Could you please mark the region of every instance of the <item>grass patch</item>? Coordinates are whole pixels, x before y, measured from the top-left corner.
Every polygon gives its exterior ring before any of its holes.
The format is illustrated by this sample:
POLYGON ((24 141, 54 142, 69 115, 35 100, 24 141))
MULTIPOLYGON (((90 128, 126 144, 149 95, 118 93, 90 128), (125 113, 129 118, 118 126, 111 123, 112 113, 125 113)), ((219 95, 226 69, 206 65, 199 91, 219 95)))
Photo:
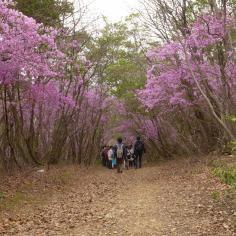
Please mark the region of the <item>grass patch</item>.
POLYGON ((3 195, 5 197, 0 198, 0 208, 5 209, 12 209, 16 207, 17 206, 19 206, 27 200, 27 198, 25 194, 20 192, 15 192, 12 196, 8 197, 7 197, 3 195))
POLYGON ((234 189, 236 190, 236 167, 218 167, 213 170, 213 174, 221 179, 221 181, 228 185, 229 185, 234 189))
POLYGON ((225 161, 221 160, 214 160, 210 163, 212 167, 217 168, 222 168, 226 166, 226 165, 225 161))
POLYGON ((62 185, 66 185, 70 183, 72 179, 72 173, 69 171, 65 171, 65 170, 60 173, 60 174, 53 177, 54 178, 53 182, 55 182, 57 184, 62 185))
POLYGON ((5 198, 5 194, 2 192, 0 192, 0 200, 5 198))
POLYGON ((217 200, 219 200, 221 195, 220 192, 217 191, 213 191, 211 194, 212 199, 217 200))

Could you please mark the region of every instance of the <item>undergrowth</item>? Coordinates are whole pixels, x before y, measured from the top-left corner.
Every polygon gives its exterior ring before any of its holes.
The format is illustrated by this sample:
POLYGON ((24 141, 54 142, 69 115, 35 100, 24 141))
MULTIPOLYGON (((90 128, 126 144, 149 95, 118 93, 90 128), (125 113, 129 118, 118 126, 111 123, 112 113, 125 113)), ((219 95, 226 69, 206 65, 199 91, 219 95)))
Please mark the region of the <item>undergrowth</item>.
POLYGON ((220 166, 222 167, 218 167, 213 170, 213 174, 221 179, 221 181, 228 185, 229 185, 233 188, 232 189, 236 191, 236 167, 224 167, 220 166))
POLYGON ((211 167, 213 168, 212 172, 214 176, 218 177, 221 181, 230 187, 226 189, 226 190, 222 192, 214 191, 211 193, 211 197, 215 200, 219 200, 222 197, 230 203, 230 205, 235 206, 236 208, 236 201, 235 203, 236 197, 236 171, 235 158, 234 154, 229 156, 225 156, 218 159, 216 159, 211 163, 211 167))

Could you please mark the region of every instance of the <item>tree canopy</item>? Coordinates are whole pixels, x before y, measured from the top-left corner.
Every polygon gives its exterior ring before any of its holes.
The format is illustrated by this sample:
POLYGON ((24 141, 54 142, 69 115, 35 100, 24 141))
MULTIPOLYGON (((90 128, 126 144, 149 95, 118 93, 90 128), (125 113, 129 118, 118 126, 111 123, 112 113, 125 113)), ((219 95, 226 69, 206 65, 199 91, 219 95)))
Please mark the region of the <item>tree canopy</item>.
POLYGON ((16 8, 20 11, 27 16, 32 17, 39 23, 42 23, 47 26, 56 26, 60 25, 63 18, 73 13, 73 4, 70 2, 66 0, 17 0, 16 3, 16 8))

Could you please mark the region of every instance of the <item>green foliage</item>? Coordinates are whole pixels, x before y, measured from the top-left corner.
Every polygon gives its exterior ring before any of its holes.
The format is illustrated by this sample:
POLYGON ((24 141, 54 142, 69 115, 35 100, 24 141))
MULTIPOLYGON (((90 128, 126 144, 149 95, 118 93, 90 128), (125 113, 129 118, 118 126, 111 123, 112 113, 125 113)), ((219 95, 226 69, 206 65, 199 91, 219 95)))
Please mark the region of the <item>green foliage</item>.
POLYGON ((145 55, 146 49, 141 47, 143 40, 138 33, 142 32, 139 24, 135 20, 137 15, 133 14, 127 18, 124 22, 110 23, 104 17, 105 26, 102 30, 100 35, 91 42, 89 44, 87 58, 96 65, 95 72, 100 80, 97 82, 107 85, 110 94, 122 99, 125 101, 134 101, 134 91, 144 86, 146 78, 146 67, 147 63, 145 55))
POLYGON ((234 115, 227 115, 226 118, 226 120, 233 122, 236 122, 236 116, 234 115))
POLYGON ((0 200, 4 198, 5 198, 5 196, 3 192, 0 192, 0 200))
POLYGON ((215 168, 220 168, 225 167, 225 162, 221 160, 215 160, 211 162, 210 165, 215 168))
POLYGON ((197 11, 199 12, 206 7, 210 5, 209 4, 208 0, 197 0, 189 2, 188 11, 189 15, 192 15, 193 13, 193 12, 197 11))
POLYGON ((217 167, 219 168, 215 168, 213 172, 214 174, 215 175, 219 177, 222 181, 228 185, 232 185, 230 186, 235 187, 236 185, 236 167, 217 167))
POLYGON ((211 197, 215 200, 218 200, 220 197, 220 192, 216 191, 214 191, 211 193, 211 197))
POLYGON ((236 140, 232 140, 234 141, 231 141, 232 149, 233 153, 236 154, 236 140))
POLYGON ((126 58, 121 58, 116 62, 107 67, 107 71, 106 69, 107 74, 105 78, 108 85, 110 86, 111 90, 110 90, 112 94, 116 96, 121 98, 125 96, 127 98, 132 98, 133 92, 137 89, 141 88, 143 86, 145 79, 143 71, 140 71, 140 67, 136 64, 130 60, 126 58))
MULTIPOLYGON (((236 122, 236 116, 234 115, 228 115, 224 118, 227 120, 231 122, 236 122)), ((230 143, 231 149, 232 147, 233 154, 236 154, 236 140, 232 140, 230 143)))
POLYGON ((48 26, 56 26, 60 24, 60 17, 64 15, 64 16, 73 12, 73 4, 68 2, 67 0, 17 0, 16 3, 16 8, 23 13, 28 16, 34 18, 37 22, 42 23, 48 26))

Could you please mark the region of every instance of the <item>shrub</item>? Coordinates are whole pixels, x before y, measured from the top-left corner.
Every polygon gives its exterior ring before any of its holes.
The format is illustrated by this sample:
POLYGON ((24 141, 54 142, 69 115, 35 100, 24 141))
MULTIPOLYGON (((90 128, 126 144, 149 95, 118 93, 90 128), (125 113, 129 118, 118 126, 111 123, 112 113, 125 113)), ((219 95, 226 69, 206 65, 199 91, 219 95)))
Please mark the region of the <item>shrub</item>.
POLYGON ((236 186, 236 167, 217 167, 219 168, 215 168, 213 172, 214 174, 215 175, 219 177, 223 182, 234 187, 236 186))

